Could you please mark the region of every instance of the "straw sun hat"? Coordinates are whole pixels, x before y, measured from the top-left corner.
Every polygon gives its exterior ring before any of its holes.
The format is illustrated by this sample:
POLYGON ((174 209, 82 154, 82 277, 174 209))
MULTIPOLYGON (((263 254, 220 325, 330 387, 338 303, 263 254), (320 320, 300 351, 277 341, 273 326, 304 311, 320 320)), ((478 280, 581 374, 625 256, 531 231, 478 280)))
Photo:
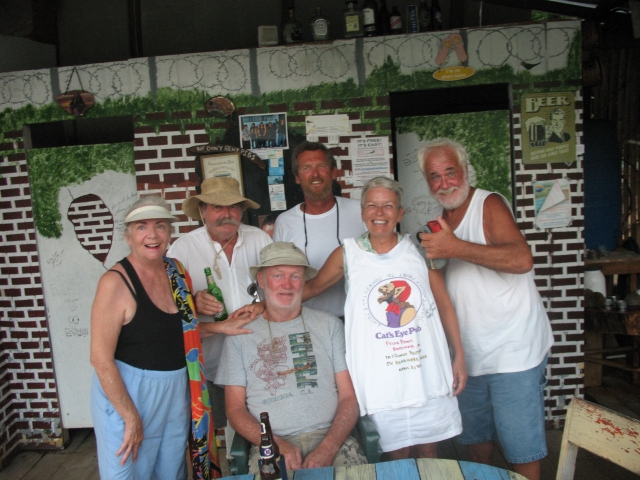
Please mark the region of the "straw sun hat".
POLYGON ((183 202, 182 207, 183 212, 189 217, 195 220, 201 220, 200 213, 197 206, 202 202, 209 204, 221 206, 230 206, 238 203, 242 203, 244 209, 250 208, 257 209, 261 206, 253 201, 244 197, 240 194, 240 190, 238 181, 230 177, 206 178, 201 185, 201 194, 190 197, 183 202))

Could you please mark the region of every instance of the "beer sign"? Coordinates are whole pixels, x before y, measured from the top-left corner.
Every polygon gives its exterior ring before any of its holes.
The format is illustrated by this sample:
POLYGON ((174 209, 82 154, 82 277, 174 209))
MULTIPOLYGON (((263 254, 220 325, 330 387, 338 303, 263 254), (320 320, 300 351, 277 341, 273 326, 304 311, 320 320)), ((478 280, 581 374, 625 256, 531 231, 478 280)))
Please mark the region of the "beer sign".
POLYGON ((575 123, 575 105, 573 92, 548 92, 544 93, 523 94, 521 102, 522 145, 523 163, 528 164, 543 163, 574 162, 576 158, 575 123))

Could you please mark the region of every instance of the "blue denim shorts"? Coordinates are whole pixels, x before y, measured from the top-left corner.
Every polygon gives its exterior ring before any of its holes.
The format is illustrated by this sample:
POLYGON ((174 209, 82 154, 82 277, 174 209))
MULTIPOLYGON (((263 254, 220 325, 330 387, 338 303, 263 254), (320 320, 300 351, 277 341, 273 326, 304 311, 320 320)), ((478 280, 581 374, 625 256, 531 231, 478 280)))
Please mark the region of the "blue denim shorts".
POLYGON ((508 462, 515 464, 526 463, 544 458, 547 454, 545 426, 544 391, 546 384, 545 372, 548 356, 538 366, 521 372, 490 374, 473 377, 469 377, 464 391, 458 396, 459 408, 462 416, 463 432, 457 439, 459 444, 475 444, 488 442, 498 439, 508 462))

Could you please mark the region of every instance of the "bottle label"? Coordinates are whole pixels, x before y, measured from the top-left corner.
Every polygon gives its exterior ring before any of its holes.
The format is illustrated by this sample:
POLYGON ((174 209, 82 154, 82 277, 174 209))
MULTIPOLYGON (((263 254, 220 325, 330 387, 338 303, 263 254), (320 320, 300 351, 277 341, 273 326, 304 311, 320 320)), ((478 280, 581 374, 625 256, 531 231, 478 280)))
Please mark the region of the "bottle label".
POLYGON ((365 26, 374 25, 375 25, 375 12, 373 8, 366 8, 362 10, 363 16, 363 22, 365 26))
POLYGON ((402 29, 402 24, 401 17, 399 16, 392 16, 390 20, 391 26, 391 30, 394 31, 401 31, 402 29))
POLYGON ((414 5, 410 5, 409 8, 409 22, 411 34, 412 33, 418 32, 417 11, 416 6, 414 5))
POLYGON ((351 32, 357 32, 360 30, 359 17, 356 12, 356 14, 352 15, 345 15, 345 24, 346 32, 350 33, 351 32))
POLYGON ((321 37, 327 35, 328 31, 328 25, 326 20, 324 19, 317 19, 314 23, 314 27, 315 35, 319 37, 321 37))
POLYGON ((264 458, 269 458, 273 457, 273 453, 271 448, 267 447, 262 447, 261 450, 261 457, 264 458))

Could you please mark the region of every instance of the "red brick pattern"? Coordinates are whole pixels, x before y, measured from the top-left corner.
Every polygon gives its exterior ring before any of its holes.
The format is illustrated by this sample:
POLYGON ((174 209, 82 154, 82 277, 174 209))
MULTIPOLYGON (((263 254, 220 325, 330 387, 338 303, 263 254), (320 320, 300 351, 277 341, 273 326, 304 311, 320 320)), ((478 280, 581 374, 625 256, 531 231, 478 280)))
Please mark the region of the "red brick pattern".
POLYGON ((6 460, 19 445, 62 447, 60 417, 40 273, 31 204, 30 190, 25 155, 12 149, 0 157, 0 205, 2 213, 0 224, 0 356, 0 463, 6 460))

